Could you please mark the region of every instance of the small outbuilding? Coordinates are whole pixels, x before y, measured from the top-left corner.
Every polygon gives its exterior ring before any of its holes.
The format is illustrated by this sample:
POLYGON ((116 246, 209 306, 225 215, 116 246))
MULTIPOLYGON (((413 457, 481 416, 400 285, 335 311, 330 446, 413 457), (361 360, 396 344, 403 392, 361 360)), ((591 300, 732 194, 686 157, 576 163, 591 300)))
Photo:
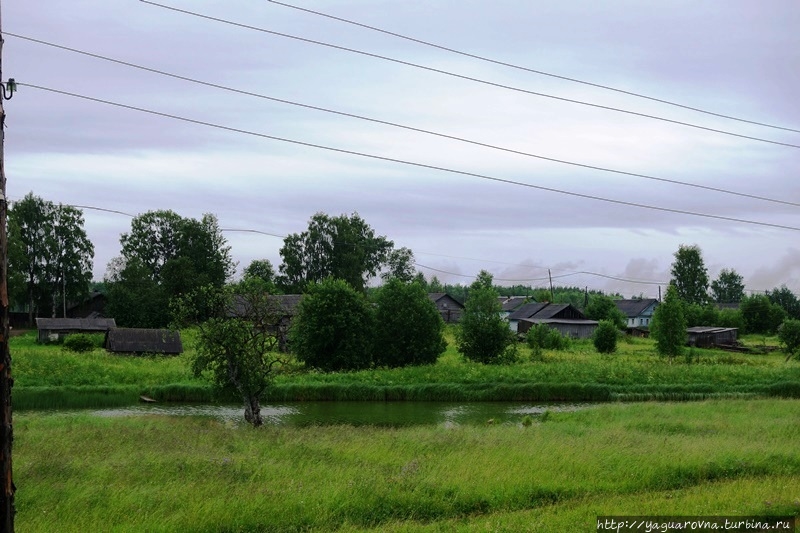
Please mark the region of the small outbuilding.
POLYGON ((124 353, 139 354, 148 353, 170 355, 176 355, 184 352, 179 332, 162 329, 122 328, 111 328, 106 334, 104 349, 114 353, 124 353))
POLYGON ((598 321, 583 319, 519 319, 517 334, 526 334, 533 325, 539 324, 543 324, 558 331, 563 336, 567 336, 576 339, 584 339, 592 337, 598 325, 598 321))
POLYGON ((464 311, 465 307, 456 299, 445 293, 429 293, 428 297, 436 306, 445 323, 455 323, 459 322, 464 311))
POLYGON ((508 317, 510 330, 518 334, 525 334, 534 324, 544 324, 558 331, 563 335, 567 335, 574 338, 587 338, 591 336, 598 325, 597 321, 590 320, 578 309, 570 304, 554 304, 546 302, 525 304, 508 317))
POLYGON ((738 334, 738 328, 706 327, 700 327, 687 328, 688 339, 686 345, 704 348, 709 348, 720 345, 732 345, 737 342, 738 334))
POLYGON ((96 333, 105 333, 110 329, 116 327, 114 318, 35 318, 38 332, 38 341, 42 343, 62 341, 68 334, 85 333, 89 334, 96 333))

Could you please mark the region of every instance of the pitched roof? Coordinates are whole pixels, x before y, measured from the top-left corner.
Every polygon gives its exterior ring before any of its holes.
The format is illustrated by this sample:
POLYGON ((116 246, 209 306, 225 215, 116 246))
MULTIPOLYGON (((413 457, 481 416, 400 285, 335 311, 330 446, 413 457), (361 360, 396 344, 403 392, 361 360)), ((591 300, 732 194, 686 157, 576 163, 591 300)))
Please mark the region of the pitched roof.
POLYGON ((570 304, 553 304, 546 302, 530 303, 524 305, 507 317, 511 320, 534 319, 538 320, 555 319, 570 319, 581 320, 586 318, 581 311, 570 304))
POLYGON ((642 314, 649 306, 659 303, 657 299, 650 298, 648 299, 615 300, 615 303, 620 311, 628 317, 636 317, 642 314))
POLYGON ((532 302, 534 303, 529 303, 522 306, 508 316, 508 320, 517 320, 525 318, 531 318, 535 315, 545 307, 549 305, 547 302, 532 302))
POLYGON ((517 309, 528 301, 530 302, 534 301, 524 296, 513 296, 500 303, 502 311, 508 312, 512 312, 517 309))
POLYGON ((42 330, 75 331, 97 331, 102 332, 106 331, 110 328, 116 327, 115 320, 111 318, 36 318, 37 329, 42 330))
POLYGON ((105 348, 111 352, 124 353, 153 353, 178 354, 184 352, 179 332, 159 329, 121 328, 112 328, 106 333, 105 348))
POLYGON ((428 293, 429 299, 436 303, 441 299, 446 298, 453 302, 455 302, 459 307, 463 308, 464 306, 463 304, 453 297, 446 293, 428 293))

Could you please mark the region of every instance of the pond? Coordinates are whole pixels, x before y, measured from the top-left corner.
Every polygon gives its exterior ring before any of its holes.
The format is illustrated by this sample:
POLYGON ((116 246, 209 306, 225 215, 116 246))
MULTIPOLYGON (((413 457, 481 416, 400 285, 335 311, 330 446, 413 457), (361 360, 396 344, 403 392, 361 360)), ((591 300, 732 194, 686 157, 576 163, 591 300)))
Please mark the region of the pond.
MULTIPOLYGON (((520 424, 527 415, 534 419, 546 412, 571 411, 588 408, 595 404, 542 404, 495 402, 457 403, 428 402, 299 402, 280 404, 269 404, 262 406, 262 415, 265 424, 297 427, 319 425, 369 425, 393 427, 420 425, 443 425, 447 426, 488 424, 520 424)), ((139 415, 204 416, 235 423, 243 423, 243 407, 238 405, 178 404, 148 404, 134 406, 89 410, 92 414, 109 417, 139 415)))

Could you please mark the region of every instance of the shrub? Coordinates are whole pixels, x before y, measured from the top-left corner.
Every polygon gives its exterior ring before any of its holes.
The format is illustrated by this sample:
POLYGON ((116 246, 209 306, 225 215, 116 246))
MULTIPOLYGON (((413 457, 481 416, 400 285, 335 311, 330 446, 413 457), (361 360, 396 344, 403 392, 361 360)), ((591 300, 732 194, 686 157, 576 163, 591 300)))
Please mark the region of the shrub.
POLYGON ((599 324, 593 335, 593 343, 598 352, 607 354, 615 352, 619 332, 614 321, 604 320, 599 322, 599 324))
POLYGON ((785 310, 780 306, 771 302, 767 296, 763 295, 755 295, 750 297, 746 297, 740 304, 740 308, 746 327, 747 333, 768 334, 775 333, 787 315, 785 310))
POLYGON ((781 325, 778 330, 778 338, 783 347, 785 353, 787 353, 787 361, 793 357, 796 353, 800 353, 800 320, 786 319, 781 325))
POLYGON ((86 334, 71 334, 66 337, 63 342, 63 346, 66 350, 79 353, 88 352, 93 350, 98 346, 93 336, 86 334))
POLYGON ((483 270, 471 286, 465 305, 465 310, 456 332, 457 345, 460 352, 469 360, 484 363, 504 363, 514 358, 512 353, 507 350, 514 350, 514 337, 505 320, 500 317, 500 305, 498 299, 498 294, 492 285, 492 276, 483 270))
POLYGON ((569 337, 561 335, 558 331, 544 324, 534 324, 528 331, 526 337, 526 341, 528 345, 532 350, 535 355, 539 355, 542 349, 557 350, 564 350, 570 347, 571 341, 569 337))
POLYGON ((656 308, 651 325, 651 336, 656 340, 656 349, 659 354, 671 358, 682 355, 687 338, 686 323, 684 315, 684 307, 679 297, 677 289, 672 283, 667 289, 663 303, 656 308))

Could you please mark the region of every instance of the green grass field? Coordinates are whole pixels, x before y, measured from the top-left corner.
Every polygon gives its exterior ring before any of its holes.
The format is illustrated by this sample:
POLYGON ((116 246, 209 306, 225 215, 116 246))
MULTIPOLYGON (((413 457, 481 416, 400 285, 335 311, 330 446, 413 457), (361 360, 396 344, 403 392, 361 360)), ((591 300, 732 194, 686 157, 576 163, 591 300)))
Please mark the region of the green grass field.
POLYGON ((555 413, 529 427, 512 424, 456 427, 424 426, 396 429, 341 426, 299 428, 267 427, 258 429, 202 418, 147 417, 113 418, 29 412, 16 415, 14 459, 18 531, 195 531, 199 532, 270 531, 595 531, 595 516, 612 514, 699 515, 800 515, 800 400, 728 400, 685 403, 606 404, 573 413, 555 413))

